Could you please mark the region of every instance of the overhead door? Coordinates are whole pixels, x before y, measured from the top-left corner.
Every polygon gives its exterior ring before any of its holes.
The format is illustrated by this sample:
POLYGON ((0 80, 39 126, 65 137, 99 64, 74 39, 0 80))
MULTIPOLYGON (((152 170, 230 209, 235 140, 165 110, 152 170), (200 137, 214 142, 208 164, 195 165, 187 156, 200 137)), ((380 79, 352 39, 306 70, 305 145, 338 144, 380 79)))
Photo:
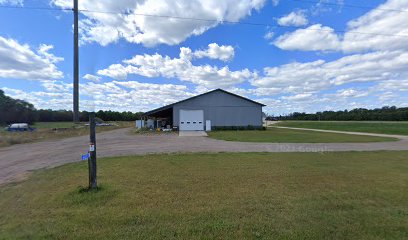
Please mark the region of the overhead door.
POLYGON ((179 113, 179 130, 182 131, 203 131, 204 129, 204 111, 202 110, 185 110, 181 109, 179 113))

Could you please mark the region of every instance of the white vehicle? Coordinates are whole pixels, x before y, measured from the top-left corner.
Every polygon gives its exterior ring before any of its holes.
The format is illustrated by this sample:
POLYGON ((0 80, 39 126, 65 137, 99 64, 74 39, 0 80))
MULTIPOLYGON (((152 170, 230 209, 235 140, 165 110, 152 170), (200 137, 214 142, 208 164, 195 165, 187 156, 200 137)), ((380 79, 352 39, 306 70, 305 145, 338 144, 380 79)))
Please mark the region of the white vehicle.
POLYGON ((31 128, 28 123, 14 123, 10 125, 5 129, 8 131, 32 131, 36 129, 31 128))

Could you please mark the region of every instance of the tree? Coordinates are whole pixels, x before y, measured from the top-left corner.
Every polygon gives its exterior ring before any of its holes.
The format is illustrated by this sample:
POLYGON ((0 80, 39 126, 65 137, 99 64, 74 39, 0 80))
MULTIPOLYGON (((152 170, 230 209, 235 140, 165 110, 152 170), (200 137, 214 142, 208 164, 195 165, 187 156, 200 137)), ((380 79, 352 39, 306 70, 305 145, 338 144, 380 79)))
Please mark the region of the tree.
POLYGON ((338 121, 395 121, 408 121, 408 108, 398 108, 394 106, 383 106, 385 107, 368 110, 370 109, 358 108, 348 111, 349 110, 339 111, 328 111, 313 113, 303 113, 295 112, 288 115, 279 117, 280 120, 315 120, 338 121))
POLYGON ((0 124, 9 124, 14 122, 18 122, 33 123, 36 119, 36 110, 33 105, 23 100, 15 99, 5 95, 3 90, 0 90, 0 124))

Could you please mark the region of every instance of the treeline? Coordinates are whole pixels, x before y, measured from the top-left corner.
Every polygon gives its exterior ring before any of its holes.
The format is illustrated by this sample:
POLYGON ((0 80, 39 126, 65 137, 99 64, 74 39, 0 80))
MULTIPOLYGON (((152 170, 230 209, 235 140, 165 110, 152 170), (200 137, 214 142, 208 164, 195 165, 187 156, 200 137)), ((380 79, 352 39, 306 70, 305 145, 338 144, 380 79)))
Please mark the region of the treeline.
POLYGON ((390 107, 386 106, 385 107, 373 109, 369 109, 359 108, 351 110, 337 111, 327 111, 312 113, 313 114, 296 112, 290 114, 286 116, 272 117, 268 117, 278 120, 303 120, 307 121, 309 120, 314 121, 318 120, 325 121, 408 121, 408 108, 398 108, 394 106, 390 107))
POLYGON ((10 97, 5 95, 3 90, 0 89, 0 124, 4 124, 13 122, 17 121, 22 122, 33 123, 36 119, 36 110, 32 104, 22 100, 14 99, 10 97))
MULTIPOLYGON (((272 116, 267 116, 266 120, 305 120, 340 121, 408 121, 408 108, 398 108, 394 106, 390 107, 386 106, 381 108, 372 109, 356 108, 358 109, 339 111, 326 111, 314 113, 307 113, 295 112, 285 116, 280 116, 276 117, 272 116)), ((38 110, 34 108, 33 104, 23 100, 15 99, 5 95, 3 90, 0 89, 0 123, 1 125, 19 122, 32 123, 37 121, 42 122, 72 121, 73 117, 72 111, 66 110, 46 110, 42 109, 38 110)), ((142 112, 133 113, 131 112, 103 111, 101 110, 95 113, 97 117, 105 121, 133 121, 141 118, 142 112)), ((80 114, 80 121, 88 121, 89 112, 83 111, 80 114)))
MULTIPOLYGON (((24 100, 14 99, 10 97, 5 95, 3 90, 0 89, 0 123, 1 125, 19 122, 25 123, 42 122, 48 122, 73 121, 73 115, 72 111, 64 110, 47 110, 41 109, 39 110, 35 109, 33 105, 24 100)), ((133 121, 141 118, 142 112, 133 113, 131 112, 103 111, 101 110, 95 113, 97 117, 105 121, 133 121)), ((80 121, 88 121, 89 112, 83 110, 80 114, 80 121)))
MULTIPOLYGON (((43 122, 55 122, 64 121, 64 122, 73 120, 73 112, 69 110, 52 110, 48 109, 48 110, 41 109, 36 111, 37 115, 36 121, 43 122)), ((111 110, 107 111, 100 110, 95 113, 96 117, 101 119, 105 121, 134 121, 141 118, 142 112, 132 113, 134 112, 126 111, 122 112, 112 111, 111 110)), ((89 112, 85 111, 81 111, 79 115, 80 121, 89 121, 89 112)))

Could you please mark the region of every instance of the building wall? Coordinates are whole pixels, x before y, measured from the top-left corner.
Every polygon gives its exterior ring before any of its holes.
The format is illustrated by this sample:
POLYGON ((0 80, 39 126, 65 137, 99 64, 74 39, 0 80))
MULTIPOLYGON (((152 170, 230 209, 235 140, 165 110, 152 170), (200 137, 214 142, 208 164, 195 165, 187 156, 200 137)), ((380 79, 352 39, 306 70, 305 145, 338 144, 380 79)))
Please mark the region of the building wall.
POLYGON ((182 109, 197 110, 201 109, 204 110, 204 120, 211 120, 212 126, 220 127, 221 126, 262 126, 262 106, 260 105, 235 96, 220 91, 217 91, 177 104, 173 106, 173 126, 179 126, 179 110, 182 109))

